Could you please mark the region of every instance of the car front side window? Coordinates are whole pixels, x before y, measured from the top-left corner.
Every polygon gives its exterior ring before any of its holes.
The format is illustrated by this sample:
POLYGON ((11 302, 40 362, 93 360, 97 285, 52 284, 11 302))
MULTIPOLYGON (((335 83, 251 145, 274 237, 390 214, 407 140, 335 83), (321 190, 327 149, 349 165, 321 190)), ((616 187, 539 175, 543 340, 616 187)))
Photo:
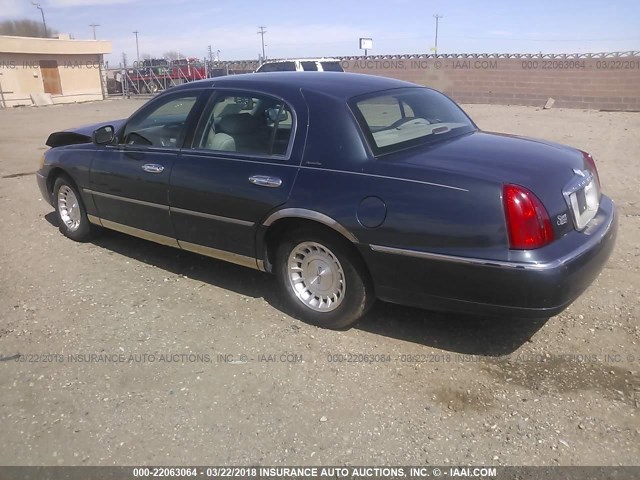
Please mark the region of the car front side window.
POLYGON ((126 125, 122 142, 127 145, 172 148, 180 148, 186 129, 186 121, 196 102, 198 93, 190 93, 170 98, 156 106, 149 111, 143 111, 140 115, 135 117, 126 125))
POLYGON ((293 124, 293 117, 290 107, 280 100, 265 96, 252 94, 234 94, 221 95, 217 97, 201 123, 200 135, 195 145, 198 149, 265 156, 285 156, 292 138, 293 124))

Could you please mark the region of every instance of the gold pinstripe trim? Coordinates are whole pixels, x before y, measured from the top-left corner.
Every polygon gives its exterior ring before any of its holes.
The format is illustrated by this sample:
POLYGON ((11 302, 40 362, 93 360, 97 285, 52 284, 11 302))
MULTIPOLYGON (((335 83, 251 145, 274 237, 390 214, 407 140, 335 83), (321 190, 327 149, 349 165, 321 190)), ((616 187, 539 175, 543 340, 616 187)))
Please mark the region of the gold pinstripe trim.
POLYGON ((113 230, 160 244, 169 246, 196 253, 232 263, 254 269, 261 270, 258 261, 254 258, 214 248, 179 240, 173 238, 104 219, 91 215, 87 215, 90 222, 104 227, 113 230))

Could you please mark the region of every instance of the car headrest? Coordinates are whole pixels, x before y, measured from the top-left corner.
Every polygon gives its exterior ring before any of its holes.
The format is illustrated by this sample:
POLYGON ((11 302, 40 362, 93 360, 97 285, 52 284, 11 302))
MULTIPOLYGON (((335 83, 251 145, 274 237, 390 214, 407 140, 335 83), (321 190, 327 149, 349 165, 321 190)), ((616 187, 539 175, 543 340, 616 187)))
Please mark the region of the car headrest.
POLYGON ((239 113, 237 114, 232 114, 224 116, 219 122, 219 130, 230 135, 246 134, 254 131, 259 127, 260 119, 247 113, 239 113))

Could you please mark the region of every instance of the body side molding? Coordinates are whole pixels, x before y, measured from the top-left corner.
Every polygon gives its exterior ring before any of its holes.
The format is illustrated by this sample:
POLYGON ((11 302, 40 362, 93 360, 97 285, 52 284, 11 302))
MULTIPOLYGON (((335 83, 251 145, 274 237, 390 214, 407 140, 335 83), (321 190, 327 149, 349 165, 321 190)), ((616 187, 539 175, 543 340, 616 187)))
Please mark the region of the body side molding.
MULTIPOLYGON (((148 202, 131 198, 107 193, 99 192, 85 188, 82 188, 84 192, 89 194, 136 204, 169 211, 179 213, 201 217, 218 221, 236 224, 249 227, 254 227, 254 222, 211 214, 197 211, 184 209, 161 204, 148 202)), ((97 221, 90 220, 91 222, 100 225, 98 217, 91 216, 97 221)))
POLYGON ((95 191, 87 188, 81 189, 86 193, 93 195, 116 200, 145 206, 154 208, 158 208, 164 210, 169 210, 169 205, 166 205, 148 202, 118 195, 95 191))
POLYGON ((604 241, 616 228, 616 209, 615 204, 611 201, 611 208, 612 214, 606 223, 596 225, 599 231, 590 233, 591 237, 578 248, 565 255, 546 262, 529 263, 525 262, 496 260, 460 256, 435 253, 424 251, 370 244, 369 246, 372 251, 381 253, 426 259, 478 265, 491 267, 543 271, 557 269, 573 261, 591 250, 604 241))

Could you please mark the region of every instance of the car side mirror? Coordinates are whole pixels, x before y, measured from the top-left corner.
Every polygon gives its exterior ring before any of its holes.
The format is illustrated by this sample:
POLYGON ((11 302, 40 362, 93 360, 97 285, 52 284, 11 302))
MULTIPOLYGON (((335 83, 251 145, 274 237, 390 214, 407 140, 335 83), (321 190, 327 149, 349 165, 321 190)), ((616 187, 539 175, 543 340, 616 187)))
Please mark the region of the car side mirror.
POLYGON ((94 131, 92 135, 92 139, 94 144, 101 145, 107 145, 113 143, 115 139, 115 131, 114 126, 108 125, 99 128, 94 131))

